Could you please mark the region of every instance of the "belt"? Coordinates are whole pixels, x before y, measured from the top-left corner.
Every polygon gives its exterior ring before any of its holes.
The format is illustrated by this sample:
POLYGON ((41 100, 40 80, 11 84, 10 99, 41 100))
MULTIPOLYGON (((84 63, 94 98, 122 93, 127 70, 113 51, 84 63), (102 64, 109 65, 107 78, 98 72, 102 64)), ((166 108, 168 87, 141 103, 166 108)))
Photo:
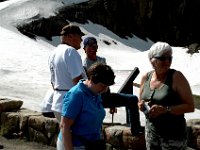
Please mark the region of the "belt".
POLYGON ((53 90, 58 91, 69 91, 69 89, 60 89, 56 88, 53 90))

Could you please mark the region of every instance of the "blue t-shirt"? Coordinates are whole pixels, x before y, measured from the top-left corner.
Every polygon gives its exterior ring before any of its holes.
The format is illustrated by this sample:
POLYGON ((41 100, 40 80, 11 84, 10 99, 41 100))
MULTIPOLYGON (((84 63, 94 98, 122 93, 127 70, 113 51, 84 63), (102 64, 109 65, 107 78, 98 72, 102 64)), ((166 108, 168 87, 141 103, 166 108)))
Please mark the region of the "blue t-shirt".
MULTIPOLYGON (((101 96, 99 95, 94 95, 91 91, 91 90, 87 88, 83 82, 83 80, 80 80, 78 84, 69 90, 65 95, 63 100, 62 115, 63 116, 71 119, 75 121, 71 128, 72 132, 72 137, 73 145, 75 146, 79 146, 83 145, 80 141, 80 137, 86 140, 95 140, 100 139, 101 135, 101 129, 103 121, 105 117, 105 112, 104 108, 102 104, 101 96)), ((60 131, 59 136, 59 138, 62 139, 62 135, 60 131)))

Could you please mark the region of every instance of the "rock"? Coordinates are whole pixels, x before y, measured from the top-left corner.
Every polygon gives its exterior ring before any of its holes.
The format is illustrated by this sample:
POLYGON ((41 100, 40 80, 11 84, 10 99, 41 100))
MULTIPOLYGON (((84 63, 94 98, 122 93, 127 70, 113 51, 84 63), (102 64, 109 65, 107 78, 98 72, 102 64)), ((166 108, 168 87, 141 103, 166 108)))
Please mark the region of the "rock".
MULTIPOLYGON (((56 146, 57 137, 59 132, 59 125, 58 121, 54 118, 49 118, 42 115, 42 113, 25 109, 21 109, 16 111, 16 109, 22 107, 17 104, 15 108, 13 105, 7 105, 11 102, 9 99, 4 99, 5 106, 3 106, 4 111, 8 109, 11 112, 2 112, 0 117, 0 134, 9 138, 22 138, 26 140, 26 141, 30 141, 39 142, 47 145, 56 146), (8 107, 8 106, 12 106, 13 107, 8 107)), ((146 150, 145 143, 145 138, 143 133, 139 136, 132 136, 131 134, 130 127, 125 126, 118 123, 114 123, 112 124, 103 124, 102 133, 106 141, 107 150, 131 150, 146 150)), ((187 125, 189 133, 189 141, 187 150, 196 150, 200 149, 200 119, 192 119, 187 121, 187 125)))
POLYGON ((114 147, 119 148, 119 147, 124 149, 141 150, 146 150, 145 143, 145 141, 144 134, 143 134, 139 136, 132 136, 130 129, 130 127, 128 127, 121 125, 115 125, 117 126, 112 126, 105 128, 105 136, 106 142, 110 144, 114 147))
POLYGON ((199 53, 200 47, 200 45, 197 43, 192 43, 194 44, 190 44, 188 47, 188 49, 187 53, 190 53, 191 55, 195 53, 199 53))
MULTIPOLYGON (((191 0, 193 1, 185 0, 174 1, 172 0, 165 1, 151 0, 114 0, 92 0, 88 1, 84 1, 84 2, 71 5, 64 5, 57 11, 56 15, 48 18, 40 18, 40 15, 34 17, 31 22, 28 22, 28 24, 22 25, 21 24, 17 26, 18 30, 22 33, 32 38, 36 38, 36 36, 41 36, 45 37, 51 41, 52 36, 59 35, 60 29, 64 24, 69 24, 65 21, 76 22, 85 24, 89 21, 103 26, 122 38, 127 39, 130 37, 136 36, 146 41, 149 39, 154 42, 159 41, 167 41, 170 45, 179 46, 185 46, 195 42, 200 43, 199 36, 200 32, 199 27, 200 23, 198 20, 200 17, 199 9, 200 5, 200 0, 191 0)), ((146 47, 142 50, 148 49, 150 47, 146 47)))
POLYGON ((14 110, 19 110, 21 107, 23 103, 23 101, 19 100, 13 100, 5 98, 0 98, 0 114, 2 112, 14 110))
POLYGON ((40 143, 49 144, 48 137, 45 136, 42 131, 34 129, 35 128, 28 127, 29 135, 29 140, 32 141, 39 142, 40 143))
POLYGON ((13 112, 3 112, 1 115, 1 130, 0 134, 10 138, 11 137, 16 135, 13 134, 18 133, 19 133, 19 123, 18 125, 19 119, 19 115, 17 113, 13 112))
POLYGON ((192 148, 196 149, 200 149, 200 119, 192 119, 187 121, 187 125, 189 129, 189 138, 188 136, 189 141, 188 145, 192 148))

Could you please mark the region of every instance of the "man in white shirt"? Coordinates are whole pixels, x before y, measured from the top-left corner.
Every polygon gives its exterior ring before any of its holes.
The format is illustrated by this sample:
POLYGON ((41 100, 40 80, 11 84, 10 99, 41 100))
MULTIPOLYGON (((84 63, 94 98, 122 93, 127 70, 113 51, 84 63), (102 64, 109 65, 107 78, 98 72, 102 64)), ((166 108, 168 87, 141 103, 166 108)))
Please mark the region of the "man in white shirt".
POLYGON ((62 109, 62 104, 63 98, 66 92, 71 88, 78 83, 79 80, 83 78, 87 78, 85 71, 83 67, 81 57, 77 51, 81 48, 82 36, 86 35, 80 30, 79 26, 69 24, 63 27, 61 33, 61 44, 59 44, 51 54, 48 62, 50 70, 51 76, 51 82, 53 90, 54 90, 53 95, 53 100, 51 109, 54 113, 55 116, 60 122, 62 109))

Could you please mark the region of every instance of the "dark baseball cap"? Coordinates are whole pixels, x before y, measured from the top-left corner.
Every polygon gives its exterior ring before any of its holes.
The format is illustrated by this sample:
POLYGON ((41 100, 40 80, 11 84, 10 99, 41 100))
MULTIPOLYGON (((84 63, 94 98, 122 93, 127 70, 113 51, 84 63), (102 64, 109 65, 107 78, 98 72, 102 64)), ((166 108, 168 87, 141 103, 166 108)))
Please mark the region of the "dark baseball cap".
POLYGON ((78 34, 82 36, 86 35, 85 34, 85 32, 84 34, 78 26, 69 24, 70 25, 67 25, 63 27, 61 32, 60 35, 76 34, 78 34))
POLYGON ((97 41, 96 38, 92 37, 88 37, 84 39, 83 43, 84 47, 88 46, 89 45, 97 45, 97 41))

